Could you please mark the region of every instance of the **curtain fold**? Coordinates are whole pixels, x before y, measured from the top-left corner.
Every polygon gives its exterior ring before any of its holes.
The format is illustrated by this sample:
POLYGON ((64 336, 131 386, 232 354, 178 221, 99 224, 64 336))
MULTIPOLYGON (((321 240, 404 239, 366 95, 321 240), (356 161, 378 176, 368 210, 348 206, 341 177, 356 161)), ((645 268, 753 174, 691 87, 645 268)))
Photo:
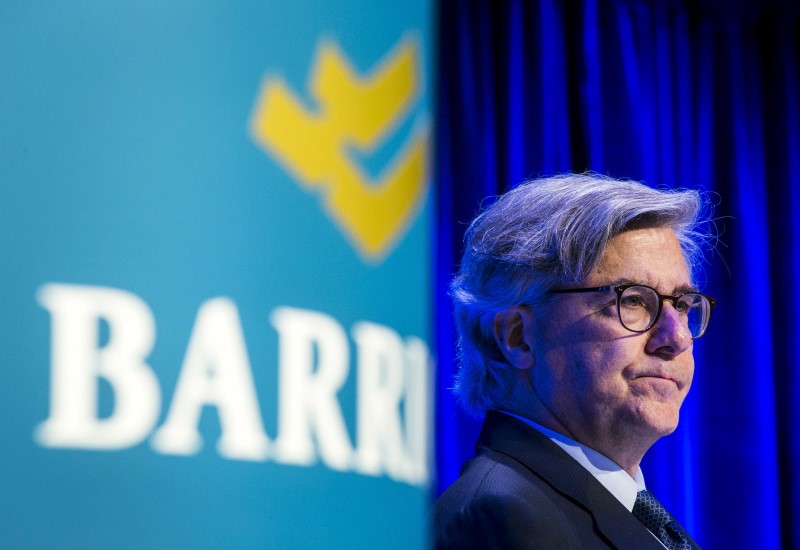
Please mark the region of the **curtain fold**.
POLYGON ((701 276, 704 289, 720 301, 708 334, 695 344, 696 376, 676 433, 656 444, 642 463, 648 485, 704 547, 715 548, 787 548, 800 546, 800 424, 800 359, 795 349, 800 341, 800 291, 796 290, 800 269, 800 16, 792 2, 744 3, 614 0, 551 0, 494 2, 477 0, 468 2, 442 1, 439 5, 439 72, 437 166, 439 223, 437 268, 438 432, 439 492, 456 477, 462 461, 471 456, 479 420, 465 418, 446 391, 455 371, 454 335, 446 286, 461 256, 463 230, 485 200, 528 178, 566 171, 592 171, 641 180, 652 186, 700 188, 712 201, 718 241, 701 276))

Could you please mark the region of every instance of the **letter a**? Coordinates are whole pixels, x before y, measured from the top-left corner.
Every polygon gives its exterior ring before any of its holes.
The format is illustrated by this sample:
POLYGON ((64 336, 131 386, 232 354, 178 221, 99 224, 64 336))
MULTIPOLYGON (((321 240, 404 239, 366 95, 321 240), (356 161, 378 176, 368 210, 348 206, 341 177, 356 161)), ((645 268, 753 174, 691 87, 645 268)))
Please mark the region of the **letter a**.
POLYGON ((198 428, 202 408, 207 405, 217 406, 222 432, 218 445, 219 453, 228 458, 248 460, 264 460, 267 456, 268 440, 264 430, 236 304, 225 298, 217 298, 206 302, 200 307, 166 422, 154 435, 152 443, 155 450, 167 454, 189 455, 197 452, 203 443, 198 428))

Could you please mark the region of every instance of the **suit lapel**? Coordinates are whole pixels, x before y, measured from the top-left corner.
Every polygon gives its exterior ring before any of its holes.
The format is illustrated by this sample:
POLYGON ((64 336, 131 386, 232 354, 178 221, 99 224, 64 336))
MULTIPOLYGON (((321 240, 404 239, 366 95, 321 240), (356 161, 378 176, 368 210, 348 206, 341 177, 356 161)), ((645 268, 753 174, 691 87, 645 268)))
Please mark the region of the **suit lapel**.
POLYGON ((569 498, 588 511, 594 518, 598 530, 614 547, 663 550, 663 546, 619 501, 582 466, 557 445, 537 430, 510 416, 493 411, 488 413, 477 446, 484 446, 513 458, 544 480, 556 490, 569 498))

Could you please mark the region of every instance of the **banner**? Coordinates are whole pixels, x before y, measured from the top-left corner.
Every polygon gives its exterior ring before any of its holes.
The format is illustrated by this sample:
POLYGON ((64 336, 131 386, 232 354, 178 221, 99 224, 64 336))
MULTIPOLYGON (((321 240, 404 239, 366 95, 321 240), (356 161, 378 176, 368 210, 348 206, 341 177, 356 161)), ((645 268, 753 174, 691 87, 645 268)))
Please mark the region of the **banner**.
POLYGON ((433 367, 429 344, 430 7, 427 2, 309 1, 15 3, 4 6, 0 26, 0 248, 3 260, 0 356, 3 360, 0 546, 10 548, 424 548, 431 464, 433 367))

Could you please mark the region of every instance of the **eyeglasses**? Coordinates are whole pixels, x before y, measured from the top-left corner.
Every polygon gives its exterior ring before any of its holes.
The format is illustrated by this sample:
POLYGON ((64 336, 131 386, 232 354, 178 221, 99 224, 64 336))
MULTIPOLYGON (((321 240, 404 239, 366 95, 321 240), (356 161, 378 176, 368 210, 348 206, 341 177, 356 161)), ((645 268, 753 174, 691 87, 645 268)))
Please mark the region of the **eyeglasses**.
POLYGON ((623 327, 632 332, 643 333, 652 328, 658 320, 662 312, 664 299, 670 301, 689 331, 693 340, 699 338, 704 334, 708 326, 712 312, 717 302, 714 298, 700 293, 690 292, 674 296, 661 294, 653 288, 645 285, 637 284, 622 284, 588 288, 575 288, 548 290, 551 294, 615 291, 617 296, 617 310, 619 319, 623 327))

